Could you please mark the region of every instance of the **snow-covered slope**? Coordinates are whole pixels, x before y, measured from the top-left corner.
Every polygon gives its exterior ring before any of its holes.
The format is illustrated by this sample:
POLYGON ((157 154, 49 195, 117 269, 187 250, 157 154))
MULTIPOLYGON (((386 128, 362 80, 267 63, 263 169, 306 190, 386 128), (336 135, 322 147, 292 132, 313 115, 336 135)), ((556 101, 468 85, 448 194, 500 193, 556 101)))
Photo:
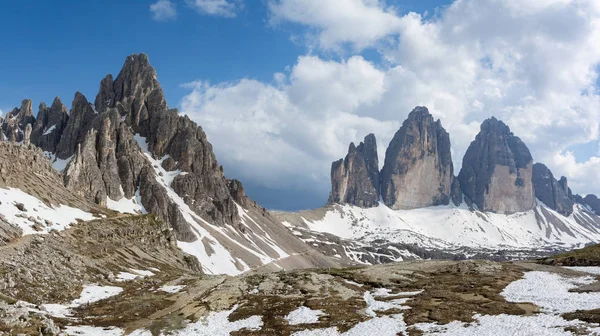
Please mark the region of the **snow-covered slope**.
MULTIPOLYGON (((167 171, 162 166, 162 162, 167 159, 168 155, 161 158, 154 158, 148 150, 145 138, 136 134, 135 139, 148 161, 154 169, 156 180, 165 191, 167 196, 177 207, 182 216, 191 227, 197 239, 191 242, 178 241, 177 245, 185 252, 195 256, 201 264, 204 272, 208 274, 221 274, 236 275, 264 265, 295 256, 296 260, 303 250, 311 249, 292 234, 282 225, 264 213, 260 216, 255 209, 245 209, 236 203, 238 213, 241 219, 240 225, 215 225, 204 219, 192 210, 182 197, 177 194, 171 186, 175 177, 187 173, 179 171, 167 171)), ((313 262, 312 266, 340 266, 336 262, 323 256, 323 258, 313 262)), ((114 210, 120 210, 113 206, 114 210)))
MULTIPOLYGON (((600 242, 600 218, 581 205, 576 204, 572 216, 565 217, 550 209, 538 201, 538 205, 532 210, 509 215, 489 213, 472 210, 466 207, 440 206, 409 210, 392 210, 381 203, 378 207, 366 209, 349 205, 334 205, 322 209, 319 216, 311 216, 308 212, 296 214, 297 220, 291 219, 290 214, 277 216, 297 235, 302 237, 305 242, 321 245, 327 237, 335 236, 346 242, 353 242, 356 246, 373 247, 399 249, 388 244, 416 245, 420 248, 439 251, 465 251, 466 247, 474 251, 489 250, 562 250, 580 247, 593 242, 600 242), (311 231, 313 236, 307 237, 311 231)), ((378 251, 392 257, 391 260, 402 260, 398 253, 406 251, 401 248, 397 253, 378 251)))
POLYGON ((0 188, 0 216, 8 223, 21 229, 23 235, 41 233, 47 233, 52 230, 63 230, 79 220, 91 220, 97 218, 88 212, 61 204, 57 206, 48 205, 35 197, 15 188, 0 188))

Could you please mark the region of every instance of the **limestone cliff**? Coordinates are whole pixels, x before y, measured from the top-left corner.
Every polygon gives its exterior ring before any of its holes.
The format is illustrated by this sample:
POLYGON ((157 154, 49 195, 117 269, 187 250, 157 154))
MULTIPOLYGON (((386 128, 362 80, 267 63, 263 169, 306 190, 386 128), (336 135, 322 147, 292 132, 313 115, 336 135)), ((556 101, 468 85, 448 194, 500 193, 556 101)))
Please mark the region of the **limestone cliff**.
POLYGON ((331 179, 332 189, 329 199, 329 204, 350 204, 366 208, 378 206, 379 197, 379 172, 376 139, 374 134, 369 134, 364 139, 357 147, 354 143, 350 144, 348 152, 345 159, 341 159, 332 163, 331 172, 331 179))
MULTIPOLYGON (((392 139, 386 152, 384 165, 381 174, 381 192, 384 203, 392 209, 410 209, 445 204, 449 204, 454 176, 450 147, 449 135, 442 126, 440 120, 435 121, 426 107, 416 107, 409 115, 392 139)), ((458 194, 454 199, 458 201, 458 194)))
POLYGON ((534 187, 536 198, 543 202, 547 206, 568 217, 573 211, 573 203, 569 196, 569 191, 566 178, 562 176, 560 184, 554 177, 552 173, 544 164, 538 163, 533 165, 533 173, 532 180, 534 187))
POLYGON ((532 209, 535 205, 534 192, 532 180, 533 161, 530 152, 524 143, 510 131, 509 127, 502 122, 493 117, 483 122, 479 133, 469 147, 463 159, 462 168, 458 177, 462 189, 467 201, 476 204, 479 210, 508 214, 532 209))

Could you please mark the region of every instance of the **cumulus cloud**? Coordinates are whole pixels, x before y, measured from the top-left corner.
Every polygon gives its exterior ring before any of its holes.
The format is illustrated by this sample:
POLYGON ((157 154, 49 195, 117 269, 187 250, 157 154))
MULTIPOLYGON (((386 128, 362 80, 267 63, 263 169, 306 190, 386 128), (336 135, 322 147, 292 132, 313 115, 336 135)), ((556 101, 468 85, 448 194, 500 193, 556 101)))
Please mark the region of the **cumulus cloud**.
POLYGON ((150 10, 152 14, 154 20, 161 21, 166 21, 174 19, 177 17, 176 6, 169 0, 160 0, 155 3, 150 5, 150 10))
POLYGON ((285 22, 290 22, 305 25, 314 29, 315 37, 318 45, 324 48, 335 48, 346 43, 355 44, 359 49, 371 46, 386 36, 399 30, 401 25, 401 19, 396 14, 393 7, 386 7, 384 1, 374 0, 271 0, 267 3, 271 14, 270 21, 273 25, 285 22))
POLYGON ((242 3, 238 0, 186 0, 187 3, 201 14, 205 15, 209 15, 227 17, 235 17, 242 6, 242 3))
POLYGON ((182 111, 200 124, 214 144, 218 159, 227 167, 243 178, 261 181, 267 187, 309 188, 324 191, 329 188, 327 183, 331 159, 339 156, 347 150, 348 144, 371 132, 378 132, 389 141, 389 136, 399 125, 397 121, 382 121, 370 116, 359 116, 351 112, 360 104, 368 104, 378 99, 383 91, 383 83, 378 86, 377 81, 383 82, 384 74, 358 55, 342 63, 324 61, 316 57, 306 56, 299 58, 288 78, 283 79, 284 74, 280 72, 278 85, 272 85, 248 79, 212 86, 205 82, 195 82, 184 85, 193 91, 180 102, 182 111), (243 167, 240 171, 234 167, 243 167), (290 83, 281 85, 285 81, 290 83))
POLYGON ((296 0, 283 1, 273 0, 268 3, 272 22, 301 24, 318 43, 317 53, 341 47, 358 54, 338 62, 313 55, 300 57, 289 71, 276 73, 272 84, 247 79, 214 85, 196 83, 182 102, 182 109, 204 127, 214 145, 219 159, 229 167, 244 167, 244 177, 264 184, 328 190, 329 162, 345 155, 349 141, 359 141, 368 133, 376 133, 382 155, 385 147, 407 114, 417 105, 426 105, 450 133, 455 167, 460 168, 463 154, 477 132, 482 121, 493 115, 505 121, 528 145, 536 161, 546 163, 557 176, 564 175, 570 178, 570 184, 577 193, 600 193, 600 158, 592 151, 582 163, 576 160, 574 146, 598 140, 600 135, 600 99, 597 88, 600 50, 600 3, 593 0, 533 0, 526 3, 497 0, 457 0, 430 19, 416 13, 400 15, 380 0, 359 0, 343 1, 346 6, 336 5, 336 1, 296 0), (358 52, 364 48, 375 48, 385 60, 380 65, 367 61, 358 52))

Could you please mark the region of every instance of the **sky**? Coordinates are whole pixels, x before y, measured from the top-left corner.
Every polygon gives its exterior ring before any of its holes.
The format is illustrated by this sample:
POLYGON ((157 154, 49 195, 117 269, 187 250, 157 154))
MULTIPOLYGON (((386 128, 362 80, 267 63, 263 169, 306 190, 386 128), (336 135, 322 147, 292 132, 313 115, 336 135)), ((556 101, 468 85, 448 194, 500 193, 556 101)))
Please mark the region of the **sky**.
POLYGON ((0 29, 4 50, 0 55, 0 109, 5 114, 27 97, 34 100, 34 107, 59 95, 68 106, 77 90, 93 102, 101 80, 107 73, 117 74, 128 54, 146 52, 156 70, 170 107, 177 107, 203 127, 227 176, 243 181, 248 195, 269 209, 295 210, 319 207, 327 201, 330 185, 330 163, 346 155, 349 142, 359 143, 369 132, 376 135, 381 163, 387 145, 413 107, 425 105, 449 132, 456 175, 460 169, 463 154, 479 130, 480 123, 491 115, 503 120, 527 144, 536 162, 544 162, 557 178, 565 174, 575 194, 600 193, 600 80, 600 2, 596 0, 436 0, 209 0, 43 1, 23 0, 0 3, 0 29))

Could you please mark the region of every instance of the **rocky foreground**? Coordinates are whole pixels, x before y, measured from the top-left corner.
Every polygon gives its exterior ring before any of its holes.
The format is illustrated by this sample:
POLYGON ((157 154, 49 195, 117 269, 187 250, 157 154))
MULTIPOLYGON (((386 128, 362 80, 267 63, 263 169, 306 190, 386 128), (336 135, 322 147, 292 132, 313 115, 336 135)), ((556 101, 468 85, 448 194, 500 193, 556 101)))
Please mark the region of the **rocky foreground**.
MULTIPOLYGON (((335 269, 316 269, 262 273, 256 272, 234 277, 198 275, 180 264, 176 270, 164 263, 138 264, 139 269, 115 272, 109 276, 88 279, 94 283, 76 284, 77 290, 62 292, 59 298, 50 293, 46 296, 32 297, 25 292, 0 296, 0 334, 85 335, 378 335, 427 335, 432 334, 513 335, 520 331, 522 335, 586 335, 600 332, 600 277, 598 268, 566 268, 528 263, 499 263, 488 261, 410 261, 376 266, 335 269)), ((37 287, 51 285, 40 282, 37 287)))

